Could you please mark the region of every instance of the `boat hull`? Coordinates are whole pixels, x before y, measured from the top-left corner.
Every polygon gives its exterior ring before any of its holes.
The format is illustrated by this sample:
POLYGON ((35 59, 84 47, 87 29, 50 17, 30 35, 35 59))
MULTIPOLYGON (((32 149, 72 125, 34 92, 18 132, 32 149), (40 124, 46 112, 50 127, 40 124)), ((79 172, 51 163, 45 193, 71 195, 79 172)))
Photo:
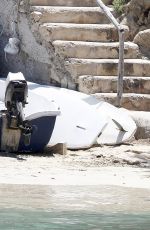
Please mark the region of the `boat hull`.
POLYGON ((8 129, 7 124, 5 127, 3 116, 1 112, 0 114, 0 151, 2 151, 7 152, 5 151, 14 152, 33 152, 31 153, 38 152, 42 152, 49 141, 52 135, 53 130, 55 125, 56 117, 57 116, 45 116, 39 117, 35 119, 31 119, 29 122, 32 128, 32 131, 31 136, 26 136, 19 130, 21 129, 8 129), (15 140, 15 139, 16 134, 18 139, 20 140, 15 140), (28 137, 29 142, 27 143, 26 141, 28 137), (17 146, 14 146, 14 142, 15 144, 17 146))
POLYGON ((131 117, 129 116, 127 111, 118 108, 102 100, 97 100, 95 97, 71 90, 50 86, 41 85, 34 83, 28 82, 29 91, 33 92, 38 95, 45 97, 48 101, 50 97, 52 99, 60 106, 61 112, 61 116, 58 117, 52 136, 49 142, 49 145, 54 145, 57 143, 61 143, 63 142, 67 144, 68 148, 73 149, 87 148, 91 147, 95 143, 101 144, 112 145, 117 145, 129 141, 133 137, 135 133, 137 128, 135 123, 131 117))
MULTIPOLYGON (((101 100, 100 101, 93 97, 82 93, 71 90, 50 86, 42 85, 34 83, 28 82, 29 92, 36 94, 45 98, 50 104, 52 99, 60 106, 61 116, 58 116, 51 138, 48 144, 50 145, 54 145, 58 143, 66 143, 69 149, 82 149, 91 147, 94 143, 102 144, 115 145, 123 143, 130 140, 134 135, 137 128, 135 123, 132 118, 128 114, 128 112, 117 108, 110 104, 101 100)), ((4 92, 4 85, 5 79, 0 80, 0 84, 4 92)), ((1 90, 0 95, 0 99, 3 100, 3 93, 1 90)))
POLYGON ((20 141, 19 143, 18 152, 42 152, 44 148, 48 143, 51 138, 52 133, 55 125, 56 117, 57 116, 43 116, 38 118, 30 120, 30 124, 33 128, 33 131, 31 135, 30 143, 29 145, 25 145, 24 139, 24 135, 21 135, 20 141))

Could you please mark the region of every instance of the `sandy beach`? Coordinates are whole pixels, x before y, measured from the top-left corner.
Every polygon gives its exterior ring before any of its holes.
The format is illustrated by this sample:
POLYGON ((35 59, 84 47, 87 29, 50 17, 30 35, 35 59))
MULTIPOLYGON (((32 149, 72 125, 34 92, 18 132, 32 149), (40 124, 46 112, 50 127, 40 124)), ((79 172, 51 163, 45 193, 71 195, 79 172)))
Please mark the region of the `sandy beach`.
POLYGON ((150 189, 150 144, 146 141, 136 141, 118 146, 95 146, 87 150, 72 151, 68 150, 66 155, 55 154, 48 150, 40 154, 11 154, 1 153, 0 158, 0 184, 7 184, 52 185, 114 185, 135 188, 143 188, 150 189))

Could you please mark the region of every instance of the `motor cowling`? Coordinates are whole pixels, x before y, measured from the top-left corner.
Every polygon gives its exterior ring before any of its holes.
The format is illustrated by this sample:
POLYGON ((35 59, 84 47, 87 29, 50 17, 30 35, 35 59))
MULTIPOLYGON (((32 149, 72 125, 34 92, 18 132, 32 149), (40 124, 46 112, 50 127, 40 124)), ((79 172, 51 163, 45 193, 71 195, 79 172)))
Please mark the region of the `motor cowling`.
POLYGON ((28 90, 27 83, 22 73, 17 74, 9 73, 7 78, 6 81, 5 101, 5 105, 7 109, 14 107, 16 104, 17 103, 22 103, 23 108, 27 102, 28 90))

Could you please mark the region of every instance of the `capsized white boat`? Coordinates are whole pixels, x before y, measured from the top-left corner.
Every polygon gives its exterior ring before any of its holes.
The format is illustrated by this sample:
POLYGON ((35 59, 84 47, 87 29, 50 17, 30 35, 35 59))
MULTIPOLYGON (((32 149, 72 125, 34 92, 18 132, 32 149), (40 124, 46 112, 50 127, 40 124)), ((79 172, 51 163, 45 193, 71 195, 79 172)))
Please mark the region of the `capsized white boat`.
MULTIPOLYGON (((117 108, 113 106, 106 102, 97 100, 95 97, 71 90, 50 86, 44 85, 28 82, 29 91, 34 92, 34 93, 47 99, 49 102, 53 100, 60 106, 61 115, 57 117, 54 129, 50 140, 48 145, 54 145, 58 143, 67 143, 68 148, 72 149, 87 148, 91 146, 97 142, 100 144, 109 144, 113 145, 122 143, 130 140, 133 136, 136 130, 136 124, 128 114, 128 113, 117 108)), ((5 87, 4 80, 0 80, 0 84, 1 88, 5 87)), ((3 97, 3 93, 1 90, 0 95, 1 101, 3 97)))

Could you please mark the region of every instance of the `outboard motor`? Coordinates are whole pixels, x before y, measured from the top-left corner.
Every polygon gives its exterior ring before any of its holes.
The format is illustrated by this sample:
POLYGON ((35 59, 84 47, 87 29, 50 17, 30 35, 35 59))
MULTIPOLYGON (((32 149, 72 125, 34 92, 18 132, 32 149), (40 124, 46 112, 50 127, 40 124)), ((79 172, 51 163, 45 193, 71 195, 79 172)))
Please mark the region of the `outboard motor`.
MULTIPOLYGON (((24 108, 26 103, 27 105, 27 96, 28 92, 27 83, 21 73, 18 77, 18 74, 16 80, 14 77, 12 78, 10 74, 9 74, 6 80, 6 84, 5 101, 5 105, 10 116, 10 121, 15 117, 18 125, 24 121, 23 106, 24 108)), ((11 121, 8 127, 13 128, 13 125, 11 121)))
POLYGON ((32 128, 26 119, 25 121, 23 109, 27 103, 28 90, 27 83, 22 73, 16 75, 11 73, 10 72, 6 80, 5 102, 5 107, 6 105, 7 110, 2 112, 2 121, 1 142, 1 150, 9 152, 10 151, 14 152, 18 150, 19 143, 21 135, 25 136, 24 137, 24 141, 25 145, 29 145, 30 143, 30 139, 32 131, 32 128))

